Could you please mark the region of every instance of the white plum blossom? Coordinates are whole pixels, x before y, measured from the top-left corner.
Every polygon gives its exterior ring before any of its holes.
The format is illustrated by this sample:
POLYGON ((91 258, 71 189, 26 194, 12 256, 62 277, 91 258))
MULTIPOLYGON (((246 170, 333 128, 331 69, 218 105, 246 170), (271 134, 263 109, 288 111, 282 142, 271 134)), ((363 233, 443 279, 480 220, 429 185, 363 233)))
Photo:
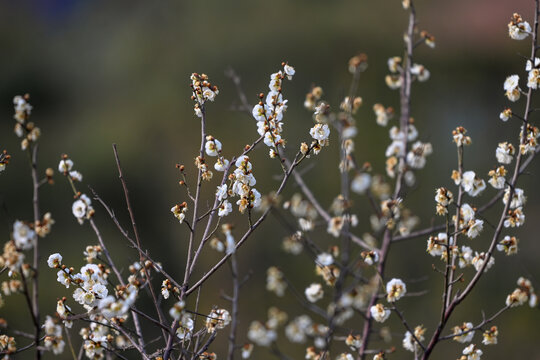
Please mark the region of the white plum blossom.
POLYGON ((465 322, 460 326, 455 326, 453 329, 453 334, 455 335, 452 340, 454 340, 461 343, 467 343, 471 341, 472 341, 475 332, 473 330, 472 332, 473 326, 474 325, 470 322, 465 322))
POLYGON ((231 319, 230 313, 224 309, 212 309, 209 315, 207 316, 205 325, 208 333, 213 333, 217 330, 223 329, 230 323, 231 319))
POLYGON ((500 113, 499 118, 503 121, 505 122, 509 120, 508 119, 512 117, 512 110, 510 108, 506 108, 500 113))
POLYGON ((518 249, 518 240, 517 238, 512 236, 513 237, 506 235, 497 245, 497 250, 503 252, 507 255, 512 255, 517 253, 518 249))
POLYGON ((472 344, 471 344, 464 349, 462 353, 467 356, 467 360, 480 360, 483 353, 481 350, 476 348, 476 345, 472 344))
POLYGON ((507 91, 515 89, 519 87, 519 75, 514 75, 516 74, 509 76, 505 80, 503 88, 507 91))
POLYGON ((92 207, 90 198, 87 195, 83 194, 72 204, 72 210, 73 214, 77 219, 80 224, 83 224, 84 220, 92 217, 94 211, 92 207))
POLYGON ((356 193, 359 194, 364 194, 368 190, 371 185, 371 175, 368 173, 361 173, 354 178, 351 183, 351 190, 356 193))
POLYGON ((285 65, 284 66, 284 71, 287 76, 288 80, 292 80, 293 75, 295 75, 295 71, 294 67, 290 66, 287 64, 285 65))
POLYGON ((223 217, 226 216, 232 212, 232 204, 227 200, 226 200, 219 206, 218 211, 218 215, 219 217, 223 217))
POLYGON ((514 102, 518 100, 519 99, 521 94, 521 90, 519 87, 519 76, 517 75, 512 75, 507 77, 504 83, 503 87, 505 91, 505 94, 509 100, 514 102))
POLYGON ((206 138, 205 147, 205 151, 208 156, 218 156, 222 149, 222 145, 221 142, 210 135, 209 134, 206 138))
POLYGON ((324 292, 321 284, 317 283, 314 283, 305 289, 305 293, 306 297, 310 302, 314 303, 319 300, 323 298, 324 294, 324 292))
POLYGON ((431 236, 429 238, 427 243, 427 247, 426 251, 432 256, 439 256, 443 255, 444 252, 446 252, 446 246, 448 243, 448 238, 446 233, 438 233, 437 237, 431 236))
MULTIPOLYGON (((480 253, 476 252, 475 254, 476 254, 474 258, 472 260, 472 265, 475 267, 476 271, 480 271, 480 270, 484 264, 488 255, 486 253, 482 252, 480 253)), ((487 264, 484 270, 486 272, 494 265, 495 261, 494 257, 490 256, 487 264)))
POLYGON ((509 227, 518 227, 523 225, 525 221, 525 214, 523 214, 521 206, 517 208, 509 211, 508 215, 506 218, 504 222, 504 227, 508 228, 509 227))
POLYGON ((470 220, 468 225, 467 236, 472 239, 476 237, 480 234, 483 229, 483 225, 484 221, 482 220, 474 219, 476 220, 470 220))
POLYGON ((83 177, 81 173, 77 171, 70 171, 69 174, 70 178, 74 181, 82 182, 83 177))
POLYGON ((58 170, 63 173, 65 174, 71 171, 74 164, 72 160, 70 159, 62 159, 59 164, 58 166, 58 170))
POLYGON ((532 31, 530 24, 526 21, 524 21, 520 15, 516 13, 514 13, 508 26, 509 35, 511 39, 518 40, 522 40, 528 37, 528 36, 532 31))
POLYGON ((405 295, 406 291, 406 285, 403 281, 399 279, 393 278, 386 284, 387 302, 394 302, 398 300, 405 295))
POLYGON ((498 144, 498 146, 496 150, 496 157, 498 162, 504 164, 509 164, 512 162, 513 156, 515 152, 515 149, 512 144, 511 144, 507 142, 503 142, 498 144))
POLYGON ((32 248, 37 239, 37 235, 34 230, 30 229, 30 227, 21 221, 17 220, 13 226, 13 234, 12 232, 13 239, 17 248, 24 250, 28 250, 32 248))
POLYGON ((269 347, 277 338, 277 334, 274 330, 268 329, 265 325, 258 321, 253 321, 250 325, 248 331, 248 336, 249 340, 256 344, 260 346, 269 347))
POLYGON ((371 317, 376 321, 381 323, 387 320, 390 315, 391 311, 383 306, 383 305, 379 303, 371 307, 370 310, 371 317))
POLYGON ((184 203, 174 205, 170 210, 180 223, 182 223, 183 222, 185 218, 185 214, 187 210, 187 204, 186 202, 182 202, 184 203))
POLYGON ((421 326, 417 326, 414 330, 414 335, 409 331, 406 332, 404 337, 402 341, 403 348, 411 352, 417 352, 420 347, 420 346, 415 339, 415 337, 420 341, 424 341, 424 334, 426 329, 421 326))
POLYGON ((465 203, 461 206, 460 213, 462 218, 464 222, 464 223, 468 224, 470 221, 475 219, 475 211, 469 204, 465 203))
POLYGON ((330 132, 329 128, 327 124, 316 124, 310 131, 310 135, 316 140, 320 142, 323 142, 329 138, 330 132))
POLYGON ((219 157, 214 165, 214 169, 217 171, 222 172, 226 170, 229 165, 229 160, 219 157))
POLYGON ((61 284, 65 286, 67 288, 69 288, 71 283, 70 275, 70 270, 66 268, 67 269, 61 270, 60 269, 57 273, 57 281, 61 284))
POLYGON ((177 337, 181 340, 190 340, 193 332, 194 326, 194 322, 189 313, 183 313, 179 322, 179 326, 176 332, 177 337))
POLYGON ((217 186, 216 194, 218 201, 221 201, 227 198, 228 194, 228 188, 226 184, 222 184, 224 185, 217 186))
POLYGON ((177 301, 169 311, 169 315, 174 319, 176 320, 180 320, 183 314, 184 314, 185 302, 183 301, 177 301))
POLYGON ((47 261, 48 266, 51 268, 55 268, 60 266, 62 262, 62 257, 59 253, 55 253, 50 255, 47 261))
POLYGON ((270 267, 267 271, 266 290, 273 292, 278 296, 283 297, 288 284, 285 282, 283 273, 276 267, 270 267))
POLYGON ((474 171, 467 171, 462 175, 461 185, 463 188, 470 196, 475 197, 479 195, 486 187, 484 180, 477 177, 474 171))
POLYGON ((322 253, 318 255, 316 260, 317 264, 324 266, 328 266, 332 264, 333 264, 334 260, 331 254, 327 253, 322 253))
MULTIPOLYGON (((513 194, 512 199, 510 203, 510 209, 514 209, 522 206, 525 205, 527 199, 522 188, 515 188, 513 194)), ((510 187, 509 187, 505 189, 505 191, 503 199, 503 203, 506 205, 508 201, 510 194, 510 187)))
POLYGON ((307 339, 307 333, 310 332, 313 325, 313 323, 310 317, 306 315, 302 315, 297 317, 292 321, 285 327, 285 333, 288 340, 294 343, 305 343, 307 339))
POLYGON ((410 71, 412 75, 415 75, 418 80, 418 81, 423 82, 428 80, 430 76, 430 72, 423 65, 417 64, 413 64, 411 67, 410 71))

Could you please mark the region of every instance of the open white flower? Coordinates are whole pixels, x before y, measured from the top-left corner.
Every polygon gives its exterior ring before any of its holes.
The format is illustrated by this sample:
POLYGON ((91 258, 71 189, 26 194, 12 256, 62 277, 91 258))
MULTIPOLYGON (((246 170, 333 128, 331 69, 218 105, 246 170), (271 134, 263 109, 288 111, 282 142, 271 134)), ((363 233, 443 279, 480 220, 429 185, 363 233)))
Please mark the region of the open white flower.
POLYGON ((381 323, 387 320, 390 315, 391 311, 383 306, 381 303, 375 305, 370 308, 371 317, 376 321, 381 323))
POLYGON ((284 71, 287 76, 288 80, 292 80, 293 75, 295 75, 295 71, 294 67, 291 66, 287 64, 285 64, 284 67, 284 71))
POLYGON ((404 296, 406 292, 406 285, 403 281, 399 279, 393 278, 386 284, 387 300, 389 302, 394 302, 398 300, 404 296))
POLYGON ((320 141, 318 142, 323 142, 328 139, 330 132, 329 128, 327 124, 317 124, 310 130, 310 134, 314 139, 320 141))
POLYGON ((317 283, 312 283, 309 287, 305 289, 305 293, 306 297, 310 302, 314 303, 319 300, 324 296, 324 292, 321 284, 317 283))
POLYGON ((219 207, 218 212, 218 216, 221 217, 227 216, 228 214, 232 212, 232 204, 227 200, 225 200, 219 207))
POLYGON ((62 257, 59 253, 55 253, 50 255, 47 261, 48 266, 51 268, 55 268, 60 266, 62 262, 62 257))
POLYGON ((30 227, 21 221, 17 220, 13 226, 13 234, 12 232, 13 239, 17 248, 24 250, 28 250, 32 248, 36 240, 37 240, 37 236, 34 230, 30 229, 30 227))
POLYGON ((209 135, 209 136, 206 137, 205 150, 207 155, 210 156, 218 156, 222 149, 222 145, 220 141, 209 135))

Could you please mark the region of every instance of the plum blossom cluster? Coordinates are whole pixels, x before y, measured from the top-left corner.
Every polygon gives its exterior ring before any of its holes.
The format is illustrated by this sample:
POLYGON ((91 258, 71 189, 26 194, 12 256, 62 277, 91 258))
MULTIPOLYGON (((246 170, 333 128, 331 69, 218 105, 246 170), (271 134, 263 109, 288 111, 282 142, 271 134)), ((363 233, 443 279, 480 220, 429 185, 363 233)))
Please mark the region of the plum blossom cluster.
POLYGON ((74 216, 81 225, 83 224, 85 220, 90 220, 94 216, 95 212, 91 200, 88 196, 77 191, 75 186, 75 182, 81 182, 83 177, 81 173, 73 169, 74 163, 66 154, 62 154, 58 167, 59 172, 65 176, 70 184, 75 195, 76 200, 72 203, 72 212, 74 216))
POLYGON ((62 157, 61 161, 59 163, 58 168, 59 172, 65 176, 69 176, 69 177, 72 181, 76 181, 81 182, 82 180, 82 175, 79 171, 73 170, 74 163, 73 162, 65 153, 62 157))
POLYGON ((40 128, 36 126, 34 122, 30 121, 30 117, 32 112, 33 106, 29 103, 30 97, 28 93, 22 96, 20 95, 15 96, 13 100, 15 112, 14 118, 16 122, 14 130, 15 134, 20 138, 22 138, 21 145, 22 150, 26 150, 40 138, 41 134, 40 128))
MULTIPOLYGON (((127 346, 127 341, 115 326, 126 321, 129 316, 129 313, 137 298, 140 284, 145 283, 144 273, 140 271, 142 267, 138 262, 129 267, 131 274, 128 278, 126 283, 122 282, 111 291, 109 278, 110 270, 106 265, 93 263, 102 249, 98 246, 88 246, 85 252, 88 263, 80 268, 80 272, 75 272, 74 268, 64 265, 62 256, 58 253, 51 254, 46 262, 50 268, 57 269, 57 281, 66 287, 74 289, 72 297, 75 302, 81 305, 88 313, 91 323, 90 327, 81 329, 80 333, 87 358, 92 359, 99 359, 104 358, 106 349, 111 349, 111 339, 115 339, 115 347, 122 348, 127 346)), ((72 324, 70 317, 75 314, 67 303, 67 297, 58 301, 56 314, 62 320, 65 327, 71 328, 72 324)), ((63 345, 59 344, 59 337, 51 332, 50 337, 51 349, 55 354, 63 349, 63 345)))
POLYGON ((522 305, 528 303, 531 308, 537 307, 539 302, 536 294, 532 285, 531 281, 525 278, 520 277, 517 282, 518 287, 506 298, 506 305, 510 307, 514 307, 522 305))
POLYGON ((385 154, 387 158, 386 163, 386 171, 388 176, 395 178, 397 174, 403 172, 405 182, 408 186, 412 186, 415 182, 415 176, 413 170, 423 169, 426 164, 426 157, 432 154, 432 145, 429 143, 424 143, 420 141, 414 142, 407 152, 407 143, 415 141, 418 135, 413 119, 411 118, 407 127, 406 133, 395 125, 390 129, 389 136, 392 141, 386 150, 385 154), (400 159, 406 160, 401 162, 400 159))
POLYGON ((514 13, 508 26, 509 35, 512 39, 517 40, 523 40, 531 34, 532 30, 530 24, 522 19, 521 15, 514 13))
MULTIPOLYGON (((252 171, 252 165, 248 156, 244 155, 238 158, 235 163, 236 168, 229 178, 231 182, 230 189, 230 194, 233 196, 239 196, 240 198, 236 203, 240 212, 244 213, 246 209, 251 209, 260 206, 261 202, 261 193, 253 186, 257 183, 252 171)), ((217 196, 220 201, 224 200, 222 204, 223 209, 219 208, 222 214, 221 216, 224 216, 231 212, 231 207, 225 199, 229 193, 229 190, 225 191, 222 184, 217 191, 217 196)))
POLYGON ((214 85, 209 81, 209 77, 205 74, 192 73, 190 77, 191 83, 190 85, 193 93, 192 99, 195 103, 194 108, 195 115, 201 118, 203 117, 203 111, 204 104, 208 101, 214 102, 215 98, 219 93, 218 87, 214 85))
POLYGON ((270 75, 269 91, 265 97, 262 92, 259 96, 260 101, 252 108, 252 114, 257 122, 257 130, 260 136, 264 137, 264 142, 270 149, 269 154, 271 158, 279 156, 279 147, 285 147, 285 139, 282 138, 283 122, 284 113, 287 109, 287 100, 283 98, 282 89, 283 81, 285 78, 291 81, 296 69, 286 63, 282 63, 283 69, 270 75))
MULTIPOLYGON (((385 77, 385 81, 387 86, 391 89, 398 89, 402 87, 403 83, 403 73, 404 75, 403 61, 402 57, 395 56, 388 59, 387 63, 390 74, 385 77)), ((410 65, 410 74, 413 76, 413 80, 417 80, 420 82, 424 82, 428 80, 430 76, 430 72, 423 65, 414 63, 415 64, 410 65)), ((425 42, 428 43, 429 41, 425 42)))

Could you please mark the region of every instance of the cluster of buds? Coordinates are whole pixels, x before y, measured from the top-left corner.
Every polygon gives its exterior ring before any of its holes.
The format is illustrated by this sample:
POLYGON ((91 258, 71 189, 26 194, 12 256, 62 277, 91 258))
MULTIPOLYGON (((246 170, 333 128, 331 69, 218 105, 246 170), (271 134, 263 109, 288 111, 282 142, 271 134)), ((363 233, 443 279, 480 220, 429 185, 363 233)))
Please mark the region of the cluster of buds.
POLYGON ((0 172, 4 171, 7 165, 8 165, 11 158, 11 154, 10 156, 7 152, 7 150, 3 150, 0 154, 0 172))
POLYGON ((376 121, 378 125, 385 127, 388 123, 394 116, 395 111, 392 107, 388 107, 386 108, 381 104, 378 103, 373 106, 373 110, 376 116, 376 121))
POLYGON ((464 127, 460 126, 454 130, 453 131, 452 130, 453 140, 459 148, 460 147, 468 145, 470 145, 472 141, 470 137, 466 135, 467 131, 464 127))
POLYGON ((424 30, 423 29, 420 33, 420 37, 423 39, 425 44, 431 48, 435 48, 435 37, 426 31, 424 30))
POLYGON ((219 330, 224 328, 231 322, 231 318, 230 314, 227 310, 223 309, 212 309, 209 315, 207 316, 205 325, 208 333, 213 333, 219 330))
POLYGON ((201 178, 206 181, 210 181, 211 180, 213 176, 213 172, 211 171, 206 163, 206 162, 205 158, 199 155, 195 159, 195 164, 198 169, 200 173, 201 178))
POLYGON ((284 275, 282 271, 276 267, 272 266, 272 267, 268 268, 267 272, 266 287, 267 290, 276 294, 276 295, 281 297, 284 296, 287 287, 287 283, 284 278, 284 275))
POLYGON ((186 201, 181 203, 182 204, 177 204, 172 207, 171 210, 171 211, 173 214, 178 220, 181 224, 183 222, 185 218, 185 214, 187 211, 188 210, 186 201))
POLYGON ((217 86, 211 84, 207 75, 205 74, 201 74, 193 73, 190 78, 191 82, 191 87, 193 94, 191 98, 195 102, 194 109, 196 116, 203 118, 203 105, 208 101, 213 102, 219 91, 217 86))
MULTIPOLYGON (((251 209, 260 206, 261 202, 261 193, 253 186, 256 184, 256 180, 252 172, 252 166, 248 156, 245 155, 238 158, 235 163, 236 169, 229 177, 232 182, 231 188, 232 194, 241 197, 236 203, 239 207, 239 212, 244 213, 246 209, 251 209)), ((224 212, 229 213, 230 208, 228 205, 224 212)))
MULTIPOLYGON (((537 127, 527 123, 526 130, 526 134, 524 142, 520 143, 520 151, 522 155, 530 154, 534 154, 536 149, 538 145, 538 139, 540 136, 540 132, 537 127)), ((520 134, 520 139, 523 139, 522 134, 523 136, 523 128, 520 134)))
POLYGON ((532 31, 530 24, 522 19, 521 15, 514 13, 508 26, 509 35, 512 39, 517 40, 522 40, 528 37, 528 36, 532 31))
POLYGON ((310 92, 306 94, 306 98, 304 103, 304 107, 308 110, 311 111, 315 111, 315 109, 322 97, 323 93, 323 89, 319 86, 314 86, 310 92))
POLYGON ((453 201, 453 196, 452 192, 447 189, 443 187, 436 189, 435 202, 436 200, 436 211, 437 215, 444 215, 448 213, 448 207, 453 201))
POLYGON ((520 306, 528 302, 529 306, 533 308, 538 306, 538 299, 533 287, 531 281, 525 278, 520 277, 517 282, 518 287, 506 298, 506 305, 510 307, 520 306))
POLYGON ((30 95, 26 93, 24 96, 16 95, 13 100, 15 112, 14 117, 16 121, 14 132, 19 138, 23 138, 21 142, 21 148, 24 150, 28 149, 31 144, 36 142, 41 135, 41 131, 33 122, 29 121, 32 109, 32 107, 29 103, 30 95))

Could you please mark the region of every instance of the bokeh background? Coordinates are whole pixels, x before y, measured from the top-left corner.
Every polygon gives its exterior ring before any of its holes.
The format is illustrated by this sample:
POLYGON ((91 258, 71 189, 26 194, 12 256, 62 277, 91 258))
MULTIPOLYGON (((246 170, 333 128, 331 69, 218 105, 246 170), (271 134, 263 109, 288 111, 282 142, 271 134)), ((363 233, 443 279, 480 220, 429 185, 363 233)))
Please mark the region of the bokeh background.
MULTIPOLYGON (((371 107, 377 102, 398 108, 398 94, 384 86, 387 57, 402 54, 402 36, 407 19, 399 1, 306 0, 300 1, 124 1, 26 0, 0 2, 0 145, 13 155, 12 163, 0 179, 0 231, 7 241, 14 219, 32 219, 31 184, 27 159, 13 133, 12 97, 28 92, 35 107, 33 119, 44 132, 40 144, 40 169, 57 166, 61 153, 68 153, 84 176, 82 191, 90 184, 114 209, 126 228, 129 224, 110 144, 117 142, 144 246, 174 274, 183 274, 187 231, 170 216, 170 206, 186 199, 175 164, 184 162, 193 176, 192 162, 198 148, 198 119, 193 116, 189 85, 190 72, 206 72, 221 89, 216 101, 208 107, 209 132, 224 142, 224 155, 231 157, 257 137, 254 120, 235 110, 239 102, 233 83, 225 75, 226 68, 234 68, 250 101, 255 102, 256 94, 267 89, 268 75, 277 70, 281 61, 287 61, 298 70, 293 82, 286 83, 285 97, 289 99, 285 136, 294 150, 313 122, 309 113, 302 108, 305 94, 313 84, 323 86, 328 101, 336 108, 347 91, 350 79, 346 61, 360 51, 369 55, 369 68, 362 76, 359 92, 365 104, 357 116, 359 131, 355 147, 359 161, 371 161, 377 171, 383 171, 384 150, 389 142, 387 130, 377 126, 371 107)), ((517 142, 518 122, 501 123, 497 115, 508 104, 501 89, 506 75, 524 73, 524 57, 530 53, 528 41, 510 41, 506 26, 513 12, 519 12, 530 22, 534 7, 533 0, 417 1, 419 30, 425 29, 437 37, 437 48, 419 47, 414 57, 431 71, 431 81, 413 86, 412 112, 422 139, 433 143, 434 152, 406 204, 422 217, 422 227, 430 224, 433 218, 433 193, 436 186, 451 186, 449 175, 456 166, 455 147, 451 142, 451 129, 463 124, 474 140, 466 152, 465 167, 485 176, 495 165, 494 151, 499 140, 517 142)), ((243 342, 251 319, 266 320, 266 309, 272 304, 288 311, 291 318, 305 311, 298 305, 264 292, 265 272, 269 265, 280 266, 300 290, 315 280, 312 261, 306 256, 295 258, 280 251, 281 239, 289 233, 271 218, 239 252, 241 273, 254 273, 242 292, 239 341, 243 342)), ((520 275, 528 277, 540 288, 538 257, 540 222, 539 166, 534 164, 520 182, 528 196, 526 228, 515 232, 521 240, 519 253, 508 259, 496 253, 497 266, 490 270, 463 305, 451 325, 467 320, 479 323, 482 309, 488 315, 500 308, 520 275)), ((430 269, 435 260, 425 254, 425 238, 395 245, 387 274, 409 280, 411 291, 428 290, 426 297, 405 299, 401 305, 412 324, 423 324, 433 332, 439 312, 440 277, 430 269)), ((42 212, 51 211, 56 221, 52 234, 42 242, 43 263, 51 252, 61 252, 67 265, 82 266, 84 246, 97 243, 89 226, 80 226, 71 215, 71 189, 60 175, 55 185, 42 187, 42 212)), ((482 347, 487 358, 517 358, 540 359, 539 309, 519 308, 504 314, 497 322, 501 335, 497 347, 482 347)), ((338 193, 337 148, 332 146, 318 157, 305 178, 327 206, 338 193)), ((102 210, 97 207, 96 219, 116 260, 125 268, 137 258, 102 210)), ((219 295, 230 290, 230 274, 225 266, 202 292, 201 312, 208 312, 213 305, 230 306, 219 295)), ((255 175, 262 193, 274 189, 279 168, 262 149, 253 153, 255 175)), ((56 299, 69 293, 55 281, 55 273, 45 266, 41 269, 42 313, 54 313, 56 299)), ((20 297, 8 297, 0 315, 12 324, 27 328, 31 321, 20 297)), ((355 209, 361 218, 358 235, 368 230, 369 203, 361 197, 355 199, 355 209)), ((456 359, 464 346, 451 343, 439 347, 433 358, 456 359)), ((391 321, 397 352, 392 358, 409 358, 400 345, 403 331, 398 323, 391 321)), ((290 346, 281 334, 279 345, 293 359, 303 358, 304 346, 290 346)), ((212 265, 220 256, 208 250, 199 268, 212 265)), ((487 235, 474 241, 473 248, 485 248, 489 240, 487 235)), ((257 349, 254 358, 271 358, 266 349, 257 349)), ((489 188, 477 202, 482 205, 495 191, 489 188)), ((218 341, 212 350, 224 355, 224 341, 218 341)), ((245 218, 232 217, 240 230, 245 224, 245 218)), ((320 239, 324 248, 335 241, 325 236, 320 239)), ((291 184, 284 197, 298 190, 291 184)), ((513 106, 514 111, 524 108, 522 101, 513 106)), ((205 193, 211 195, 215 180, 205 193)), ((149 305, 140 299, 139 307, 149 305)), ((496 219, 496 211, 487 216, 496 219)))

